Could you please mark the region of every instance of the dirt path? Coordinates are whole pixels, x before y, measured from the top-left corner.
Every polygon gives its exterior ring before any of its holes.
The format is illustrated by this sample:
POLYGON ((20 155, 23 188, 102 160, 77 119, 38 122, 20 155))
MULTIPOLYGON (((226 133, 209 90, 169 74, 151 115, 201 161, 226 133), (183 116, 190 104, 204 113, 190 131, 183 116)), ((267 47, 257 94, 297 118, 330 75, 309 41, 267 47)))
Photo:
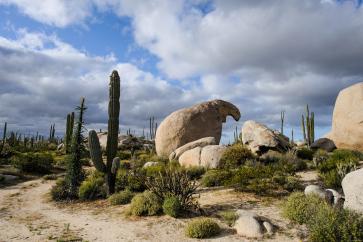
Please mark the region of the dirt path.
MULTIPOLYGON (((124 218, 125 206, 109 206, 106 201, 70 204, 61 206, 49 201, 48 192, 54 182, 50 181, 35 180, 29 182, 21 183, 15 186, 0 189, 0 241, 53 241, 61 238, 68 239, 82 238, 87 241, 196 241, 184 237, 184 227, 188 219, 175 219, 167 216, 135 218, 124 218)), ((222 203, 231 204, 241 208, 241 198, 232 193, 225 191, 218 195, 219 191, 202 194, 200 202, 212 207, 222 203)), ((279 216, 276 207, 266 206, 267 207, 255 206, 257 212, 270 217, 281 227, 289 227, 279 216)), ((218 237, 209 240, 216 241, 247 241, 228 230, 218 237)), ((282 232, 267 240, 282 241, 292 241, 291 235, 295 232, 290 229, 289 233, 282 232)))

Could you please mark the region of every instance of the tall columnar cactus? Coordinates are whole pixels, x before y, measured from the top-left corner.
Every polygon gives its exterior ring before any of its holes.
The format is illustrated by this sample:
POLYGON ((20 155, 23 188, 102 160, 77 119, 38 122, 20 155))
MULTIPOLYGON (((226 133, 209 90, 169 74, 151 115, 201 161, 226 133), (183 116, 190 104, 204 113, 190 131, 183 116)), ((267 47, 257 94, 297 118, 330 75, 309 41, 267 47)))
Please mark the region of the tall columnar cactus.
POLYGON ((1 147, 0 151, 0 155, 2 153, 6 140, 7 125, 7 123, 6 121, 4 127, 3 131, 3 135, 1 147))
POLYGON ((108 123, 107 144, 106 151, 107 158, 106 165, 103 163, 101 150, 96 132, 92 129, 89 133, 89 147, 91 158, 97 170, 105 173, 106 180, 107 186, 107 191, 109 195, 114 193, 115 191, 116 171, 119 166, 120 160, 116 156, 118 143, 119 121, 120 104, 119 100, 120 96, 120 79, 118 73, 114 70, 110 76, 109 91, 109 99, 108 112, 109 116, 108 123))
POLYGON ((155 139, 156 132, 158 124, 157 123, 156 121, 155 123, 155 117, 150 117, 149 122, 149 124, 150 128, 149 126, 150 132, 149 130, 150 135, 150 139, 153 140, 155 139))
POLYGON ((54 142, 55 136, 55 124, 54 124, 50 126, 49 137, 49 142, 54 142))
POLYGON ((302 117, 302 128, 304 140, 306 144, 310 147, 310 146, 314 141, 315 137, 314 120, 314 112, 310 112, 309 110, 309 106, 307 104, 306 109, 306 116, 305 118, 303 114, 302 117), (305 126, 305 121, 306 123, 306 129, 305 126))
POLYGON ((73 132, 74 124, 74 112, 67 114, 66 132, 65 137, 65 147, 66 153, 69 153, 70 151, 71 144, 73 132))
POLYGON ((84 113, 86 109, 84 102, 86 98, 82 97, 80 106, 77 107, 78 113, 79 113, 77 122, 75 126, 75 131, 72 138, 71 150, 71 154, 67 169, 66 178, 67 185, 69 186, 70 196, 76 198, 78 194, 78 188, 83 178, 82 166, 81 159, 81 153, 84 148, 83 128, 84 123, 83 118, 84 113))
POLYGON ((281 115, 280 113, 281 119, 281 134, 285 133, 284 132, 283 127, 284 129, 284 123, 285 115, 285 111, 281 111, 281 115))

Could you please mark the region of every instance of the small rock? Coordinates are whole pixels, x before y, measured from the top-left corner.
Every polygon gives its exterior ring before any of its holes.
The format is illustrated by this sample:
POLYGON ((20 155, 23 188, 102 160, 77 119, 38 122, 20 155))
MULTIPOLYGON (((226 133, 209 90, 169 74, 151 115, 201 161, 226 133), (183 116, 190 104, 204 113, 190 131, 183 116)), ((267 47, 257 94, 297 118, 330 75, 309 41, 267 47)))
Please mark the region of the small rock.
POLYGON ((323 199, 327 198, 326 197, 326 193, 320 186, 316 185, 309 185, 305 188, 304 193, 306 196, 309 195, 314 194, 318 196, 323 199))
POLYGON ((246 211, 242 210, 238 210, 237 213, 239 217, 236 221, 234 227, 239 235, 240 235, 252 238, 259 238, 263 237, 263 230, 261 225, 257 219, 256 218, 257 216, 253 213, 246 211))
POLYGON ((263 226, 264 226, 267 232, 267 233, 272 234, 273 234, 274 230, 274 227, 270 222, 266 221, 264 223, 263 221, 263 226))
POLYGON ((153 166, 157 166, 160 164, 157 162, 146 162, 143 166, 143 168, 151 167, 153 166))
POLYGON ((344 200, 343 196, 338 192, 336 190, 332 189, 327 189, 325 190, 331 192, 334 198, 334 205, 337 205, 342 198, 344 200))

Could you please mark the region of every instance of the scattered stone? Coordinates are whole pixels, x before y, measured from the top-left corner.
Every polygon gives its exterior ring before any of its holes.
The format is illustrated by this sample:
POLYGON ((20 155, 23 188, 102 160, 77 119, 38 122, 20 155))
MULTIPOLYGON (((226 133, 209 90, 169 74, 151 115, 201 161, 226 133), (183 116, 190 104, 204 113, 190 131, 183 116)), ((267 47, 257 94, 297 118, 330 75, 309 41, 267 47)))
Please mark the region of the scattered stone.
POLYGON ((274 227, 270 222, 266 221, 262 223, 264 224, 263 225, 266 230, 268 234, 273 234, 275 229, 274 227))
POLYGON ((64 143, 62 143, 57 146, 57 151, 59 151, 63 149, 64 147, 64 143))
POLYGON ((244 123, 242 129, 242 138, 243 144, 249 145, 248 146, 254 154, 261 154, 265 153, 270 149, 282 152, 287 150, 292 147, 289 142, 289 139, 277 131, 271 130, 266 126, 255 121, 249 120, 244 123))
POLYGON ((181 155, 186 151, 187 151, 196 147, 203 147, 209 145, 215 145, 216 143, 216 141, 214 137, 206 137, 186 144, 180 147, 174 151, 170 154, 169 159, 170 161, 176 159, 174 160, 178 160, 181 155))
POLYGON ((240 119, 240 113, 237 107, 230 103, 222 100, 214 100, 192 106, 192 107, 181 109, 174 112, 163 120, 157 130, 155 139, 156 151, 159 156, 169 157, 172 152, 178 148, 188 143, 207 137, 214 137, 217 145, 219 144, 222 132, 222 123, 226 122, 226 117, 230 115, 237 121, 240 119))
POLYGON ((328 191, 332 193, 333 197, 333 202, 335 206, 339 206, 342 200, 343 202, 344 200, 344 198, 340 193, 333 189, 326 189, 326 191, 328 191))
POLYGON ((238 217, 234 225, 234 229, 236 229, 237 233, 238 234, 246 237, 253 238, 259 238, 263 237, 264 233, 273 234, 275 230, 275 226, 266 219, 266 218, 258 216, 258 215, 252 212, 244 210, 240 209, 242 210, 237 210, 236 213, 238 217))
POLYGON ((143 166, 143 168, 151 167, 153 166, 157 166, 160 164, 157 162, 146 162, 143 166))
POLYGON ((342 185, 343 190, 345 197, 344 208, 350 209, 363 214, 363 168, 349 173, 343 178, 342 185))
POLYGON ((323 190, 320 186, 316 185, 309 185, 305 187, 304 193, 306 196, 309 195, 314 194, 318 196, 323 199, 327 198, 326 197, 326 193, 325 190, 323 190))
POLYGON ((336 100, 334 109, 333 113, 332 124, 332 130, 326 137, 334 141, 335 145, 339 148, 343 148, 355 150, 363 151, 363 86, 363 82, 361 82, 341 90, 336 100))
POLYGON ((321 138, 312 143, 310 147, 313 149, 322 149, 328 152, 331 152, 336 149, 335 143, 330 139, 326 138, 321 138))

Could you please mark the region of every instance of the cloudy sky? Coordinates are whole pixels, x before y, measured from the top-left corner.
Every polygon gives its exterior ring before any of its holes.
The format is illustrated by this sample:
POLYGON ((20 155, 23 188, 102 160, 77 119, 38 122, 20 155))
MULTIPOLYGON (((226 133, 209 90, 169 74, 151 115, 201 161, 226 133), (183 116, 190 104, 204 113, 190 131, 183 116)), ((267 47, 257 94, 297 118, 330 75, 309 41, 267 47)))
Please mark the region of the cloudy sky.
POLYGON ((306 0, 185 0, 73 0, 0 0, 0 127, 7 121, 10 129, 31 135, 37 131, 47 134, 51 123, 56 123, 57 135, 63 136, 66 114, 78 106, 80 96, 85 96, 88 108, 85 119, 88 128, 107 128, 108 77, 113 69, 118 70, 121 78, 121 105, 120 126, 123 133, 129 128, 139 133, 148 126, 148 117, 155 116, 158 122, 174 110, 207 100, 219 98, 232 102, 241 109, 242 119, 235 123, 231 117, 224 126, 223 143, 233 139, 233 131, 236 126, 241 127, 244 121, 252 119, 262 122, 273 128, 280 128, 280 110, 286 110, 285 133, 294 129, 296 136, 300 137, 300 118, 306 104, 315 112, 317 136, 321 136, 330 130, 333 107, 338 91, 363 79, 363 12, 360 1, 306 0))

